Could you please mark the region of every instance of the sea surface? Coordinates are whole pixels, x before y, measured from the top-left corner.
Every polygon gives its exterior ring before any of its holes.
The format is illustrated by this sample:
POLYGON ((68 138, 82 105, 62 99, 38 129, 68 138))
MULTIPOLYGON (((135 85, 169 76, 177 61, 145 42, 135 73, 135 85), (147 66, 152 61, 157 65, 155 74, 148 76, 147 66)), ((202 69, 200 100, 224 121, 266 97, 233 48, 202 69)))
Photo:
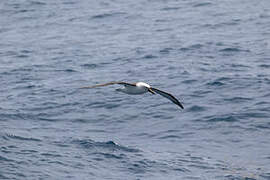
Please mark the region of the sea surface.
POLYGON ((83 180, 109 179, 116 180, 270 180, 270 0, 264 0, 138 0, 0 0, 0 180, 58 180, 62 179, 83 180), (185 110, 181 109, 167 99, 159 95, 146 94, 134 96, 114 91, 121 86, 117 85, 93 89, 78 89, 82 86, 88 86, 111 81, 145 82, 157 88, 172 94, 183 103, 185 110))

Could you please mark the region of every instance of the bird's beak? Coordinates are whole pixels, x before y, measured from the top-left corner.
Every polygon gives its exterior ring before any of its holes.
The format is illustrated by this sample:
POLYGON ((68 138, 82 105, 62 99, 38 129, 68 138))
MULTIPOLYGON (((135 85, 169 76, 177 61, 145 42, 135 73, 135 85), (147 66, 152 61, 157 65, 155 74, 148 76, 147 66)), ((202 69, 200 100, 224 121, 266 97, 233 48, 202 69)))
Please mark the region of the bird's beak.
POLYGON ((148 91, 153 94, 155 94, 155 92, 150 88, 148 88, 148 91))

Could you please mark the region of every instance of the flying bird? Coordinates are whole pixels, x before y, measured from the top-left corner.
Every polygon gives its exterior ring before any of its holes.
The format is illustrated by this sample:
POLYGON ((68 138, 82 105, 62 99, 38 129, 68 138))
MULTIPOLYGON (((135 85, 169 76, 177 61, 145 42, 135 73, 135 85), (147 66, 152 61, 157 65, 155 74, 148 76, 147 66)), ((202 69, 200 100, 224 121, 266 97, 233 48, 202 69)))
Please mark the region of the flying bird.
POLYGON ((159 94, 164 97, 169 99, 170 100, 175 104, 179 106, 180 108, 184 109, 183 105, 172 95, 168 93, 152 87, 148 84, 143 82, 132 83, 120 82, 108 82, 110 83, 100 84, 99 84, 92 86, 81 87, 82 89, 93 88, 101 87, 111 85, 117 84, 119 85, 123 85, 123 87, 115 90, 128 94, 133 95, 138 95, 143 94, 149 92, 153 94, 159 94))

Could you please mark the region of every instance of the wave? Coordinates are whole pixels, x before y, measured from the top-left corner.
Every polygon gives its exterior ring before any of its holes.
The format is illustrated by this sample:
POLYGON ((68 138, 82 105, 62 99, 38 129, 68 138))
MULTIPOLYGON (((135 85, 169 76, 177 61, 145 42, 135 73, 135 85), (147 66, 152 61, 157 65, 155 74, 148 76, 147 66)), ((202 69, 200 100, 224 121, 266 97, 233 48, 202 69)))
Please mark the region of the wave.
POLYGON ((183 47, 178 50, 182 51, 184 51, 193 50, 200 49, 204 46, 201 44, 194 44, 192 45, 191 45, 187 47, 183 47))
POLYGON ((225 98, 224 101, 227 101, 233 103, 240 103, 253 100, 253 98, 239 97, 233 97, 231 98, 225 98))
POLYGON ((7 134, 3 134, 2 137, 3 139, 8 140, 13 140, 28 141, 32 141, 41 142, 42 140, 37 138, 29 137, 25 137, 13 134, 11 134, 5 133, 7 134))
POLYGON ((162 8, 161 11, 175 11, 181 9, 181 7, 164 7, 166 8, 162 8))
POLYGON ((209 6, 213 4, 209 2, 206 2, 202 3, 198 3, 192 6, 195 7, 200 7, 209 6))
POLYGON ((92 19, 101 19, 117 16, 122 15, 126 15, 126 13, 122 12, 113 12, 109 13, 105 13, 92 16, 92 19))
POLYGON ((123 146, 116 143, 114 141, 98 142, 95 141, 90 139, 84 139, 82 140, 74 140, 73 143, 77 144, 86 149, 92 150, 95 149, 97 150, 98 149, 102 151, 102 150, 115 151, 132 152, 140 152, 140 150, 123 146))
POLYGON ((217 115, 215 116, 210 116, 203 118, 208 122, 236 122, 240 120, 235 116, 233 115, 217 115))
POLYGON ((189 111, 194 112, 201 112, 206 110, 206 108, 202 106, 195 105, 191 107, 187 110, 189 111))
POLYGON ((220 81, 214 81, 212 82, 207 83, 208 86, 222 86, 226 84, 220 81))
POLYGON ((234 47, 227 47, 229 48, 224 48, 218 51, 223 52, 251 52, 248 50, 246 50, 234 47))
POLYGON ((81 66, 88 69, 94 69, 98 67, 98 65, 96 64, 91 63, 87 63, 82 65, 81 66))

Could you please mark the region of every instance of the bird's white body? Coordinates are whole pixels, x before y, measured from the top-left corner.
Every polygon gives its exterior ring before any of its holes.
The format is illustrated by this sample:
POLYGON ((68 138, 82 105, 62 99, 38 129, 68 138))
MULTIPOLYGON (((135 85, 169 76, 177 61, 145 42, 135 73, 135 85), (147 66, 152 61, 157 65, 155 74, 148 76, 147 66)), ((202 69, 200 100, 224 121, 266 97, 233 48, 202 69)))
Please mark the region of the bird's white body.
POLYGON ((117 89, 116 90, 127 94, 134 95, 138 95, 143 94, 147 92, 148 92, 148 88, 150 88, 150 85, 147 84, 143 82, 139 82, 134 85, 136 86, 123 86, 123 88, 117 89))

